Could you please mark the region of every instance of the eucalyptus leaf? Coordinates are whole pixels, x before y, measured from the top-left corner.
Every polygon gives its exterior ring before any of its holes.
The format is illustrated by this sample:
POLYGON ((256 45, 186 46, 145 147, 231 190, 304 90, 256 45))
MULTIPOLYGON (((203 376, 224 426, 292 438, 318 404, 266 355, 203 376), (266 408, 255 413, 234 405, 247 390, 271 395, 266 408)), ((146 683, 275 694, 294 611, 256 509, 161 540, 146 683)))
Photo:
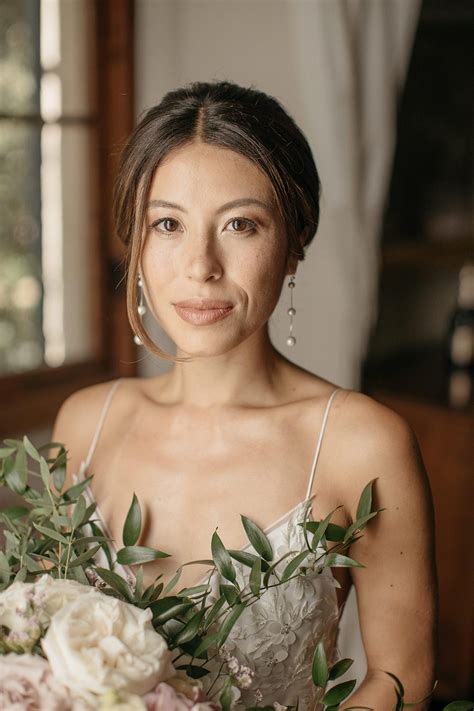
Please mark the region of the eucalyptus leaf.
POLYGON ((173 638, 173 642, 175 645, 179 645, 189 641, 193 639, 197 634, 202 620, 205 614, 205 609, 202 609, 193 616, 189 622, 187 622, 177 635, 173 638))
POLYGON ((165 595, 173 589, 177 583, 182 573, 182 567, 179 567, 176 572, 175 574, 168 582, 165 586, 163 590, 163 594, 165 595))
POLYGON ((231 631, 235 623, 240 616, 246 608, 246 603, 239 603, 233 608, 231 610, 224 620, 219 631, 219 635, 218 640, 219 647, 224 643, 231 631))
POLYGON ((256 558, 251 570, 249 578, 249 585, 251 592, 258 597, 260 593, 262 573, 261 566, 261 558, 256 558))
POLYGON ((8 519, 13 520, 24 517, 28 514, 30 510, 25 507, 16 505, 18 506, 11 506, 1 510, 0 514, 7 517, 8 519))
POLYGON ((48 464, 44 458, 44 457, 40 456, 40 471, 43 482, 45 484, 46 488, 49 488, 50 477, 51 475, 48 464))
POLYGON ((316 647, 313 657, 312 666, 312 680, 315 686, 325 689, 329 676, 328 665, 324 647, 323 640, 320 640, 316 647))
POLYGON ((24 435, 23 440, 23 445, 25 450, 27 454, 35 460, 35 461, 40 462, 40 455, 37 450, 26 435, 24 435))
POLYGON ((212 534, 211 545, 211 551, 216 566, 220 574, 229 581, 234 582, 236 578, 236 571, 229 554, 216 531, 212 534))
POLYGON ((368 521, 374 517, 381 511, 386 509, 380 509, 380 510, 367 514, 361 518, 352 523, 348 528, 346 532, 344 537, 343 542, 347 542, 350 537, 359 529, 363 529, 368 521))
POLYGON ((8 447, 6 448, 0 448, 0 460, 9 456, 14 452, 16 448, 14 447, 8 447))
POLYGON ((305 550, 298 554, 289 562, 285 568, 281 577, 281 580, 284 581, 288 580, 299 567, 301 564, 307 557, 311 551, 305 550))
POLYGON ((54 529, 50 528, 37 524, 33 521, 33 526, 41 533, 49 538, 51 538, 61 543, 68 544, 68 539, 54 529))
POLYGON ((222 584, 220 586, 220 593, 223 594, 229 606, 234 605, 240 597, 239 593, 234 586, 230 585, 222 584))
POLYGON ((263 558, 268 561, 273 561, 273 552, 271 544, 264 531, 254 522, 249 518, 241 514, 241 521, 246 532, 248 538, 257 553, 263 558))
POLYGON ((69 568, 79 566, 77 565, 82 565, 86 562, 93 558, 93 557, 102 546, 99 544, 89 549, 69 562, 69 568))
POLYGON ((83 521, 86 510, 87 504, 84 496, 81 494, 78 498, 75 505, 72 515, 71 519, 72 527, 75 529, 79 527, 83 521))
MULTIPOLYGON (((244 551, 233 549, 228 549, 230 556, 242 564, 250 568, 254 565, 255 562, 259 557, 254 554, 244 551)), ((260 558, 262 572, 266 572, 269 568, 269 564, 267 561, 260 558)))
POLYGON ((84 491, 88 486, 94 475, 89 475, 91 476, 85 478, 81 481, 75 484, 62 493, 63 499, 68 503, 74 502, 84 491))
POLYGON ((359 519, 363 517, 372 512, 372 490, 373 484, 376 480, 376 477, 367 483, 362 492, 359 500, 356 515, 356 519, 359 519))
POLYGON ((343 675, 353 664, 353 660, 349 658, 342 658, 335 663, 332 667, 329 673, 329 679, 333 680, 343 675))
POLYGON ((138 541, 141 531, 142 523, 141 508, 137 496, 133 492, 133 498, 124 523, 122 535, 124 546, 134 546, 138 541))
POLYGON ((221 594, 219 598, 215 601, 209 610, 205 620, 204 628, 207 630, 212 624, 217 617, 219 613, 224 605, 226 601, 225 595, 221 594))
POLYGON ((181 590, 177 594, 177 596, 182 597, 192 597, 203 593, 210 590, 208 584, 201 584, 203 585, 198 585, 190 587, 185 588, 181 590))
POLYGON ((443 708, 443 711, 472 711, 474 708, 474 701, 460 700, 454 701, 449 703, 448 705, 443 708))
POLYGON ((170 554, 144 546, 128 546, 121 549, 117 553, 117 560, 121 565, 142 564, 151 561, 166 557, 170 557, 170 554))
POLYGON ((350 681, 343 682, 333 687, 328 691, 327 691, 322 700, 323 704, 330 705, 340 704, 351 692, 356 684, 356 680, 348 680, 350 681))
POLYGON ((211 635, 206 635, 195 650, 195 657, 199 657, 205 652, 212 646, 217 645, 219 634, 213 634, 211 635))
POLYGON ((95 572, 113 589, 120 593, 127 601, 131 602, 133 598, 129 587, 123 577, 105 568, 99 567, 95 567, 95 572))
POLYGON ((365 568, 365 565, 351 558, 341 554, 333 553, 329 553, 324 560, 323 567, 360 567, 365 568))

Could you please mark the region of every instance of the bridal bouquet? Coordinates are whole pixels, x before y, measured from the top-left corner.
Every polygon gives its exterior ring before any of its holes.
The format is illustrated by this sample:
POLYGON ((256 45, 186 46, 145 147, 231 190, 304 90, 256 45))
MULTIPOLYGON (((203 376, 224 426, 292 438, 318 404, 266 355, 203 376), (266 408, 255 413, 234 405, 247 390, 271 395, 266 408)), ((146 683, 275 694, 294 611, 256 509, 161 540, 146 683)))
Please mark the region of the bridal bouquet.
MULTIPOLYGON (((93 709, 159 711, 229 711, 239 705, 240 690, 250 687, 253 672, 229 653, 225 643, 242 612, 272 586, 283 585, 295 577, 305 575, 310 566, 319 572, 328 567, 362 565, 340 552, 351 546, 370 519, 384 509, 372 511, 372 481, 367 484, 360 497, 355 522, 346 529, 329 522, 334 511, 321 521, 302 520, 305 547, 274 560, 271 545, 264 532, 252 521, 242 515, 244 527, 256 554, 227 550, 215 531, 211 543, 212 558, 184 564, 210 564, 225 581, 216 600, 208 603, 209 584, 185 588, 172 595, 182 571, 182 565, 165 587, 158 576, 146 588, 143 581, 143 565, 169 554, 138 544, 142 526, 139 502, 134 494, 123 528, 123 546, 116 555, 119 563, 139 566, 135 581, 129 581, 115 572, 108 539, 94 517, 95 503, 88 505, 83 493, 92 477, 64 489, 67 451, 61 443, 47 443, 37 450, 25 435, 22 440, 6 439, 0 449, 0 485, 10 488, 23 502, 0 511, 0 524, 5 541, 0 553, 0 707, 26 711, 88 711, 93 709), (239 589, 231 557, 250 569, 249 589, 239 589), (205 693, 203 679, 210 674, 209 662, 219 660, 219 673, 205 693), (59 455, 49 460, 40 452, 59 447, 59 455), (108 567, 97 564, 98 551, 105 553, 108 567), (325 555, 317 555, 317 547, 322 545, 325 555), (38 478, 37 486, 31 486, 32 477, 38 478), (216 695, 210 693, 217 680, 216 695), (328 541, 336 544, 328 551, 328 541)), ((324 692, 322 703, 328 711, 336 710, 354 689, 355 680, 342 682, 327 690, 328 683, 342 676, 353 662, 343 658, 330 666, 321 640, 314 651, 311 681, 324 692)), ((421 702, 405 703, 402 682, 388 672, 393 679, 397 696, 396 710, 421 702)), ((252 709, 298 709, 298 699, 293 706, 256 706, 252 709)), ((455 701, 445 709, 460 711, 473 707, 455 701)))

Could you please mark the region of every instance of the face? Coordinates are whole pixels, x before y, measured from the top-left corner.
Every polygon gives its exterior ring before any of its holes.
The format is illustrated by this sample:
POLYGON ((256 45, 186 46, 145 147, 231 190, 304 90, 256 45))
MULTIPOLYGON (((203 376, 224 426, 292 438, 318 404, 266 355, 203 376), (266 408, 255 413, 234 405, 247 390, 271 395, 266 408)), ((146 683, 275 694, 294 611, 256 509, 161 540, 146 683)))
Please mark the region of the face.
POLYGON ((161 326, 177 346, 177 355, 210 356, 227 352, 264 327, 278 302, 285 274, 295 268, 287 265, 288 244, 284 226, 274 201, 271 183, 253 162, 235 151, 202 143, 193 143, 170 152, 155 172, 147 202, 145 243, 140 272, 143 276, 145 296, 149 307, 161 326), (189 300, 195 300, 198 310, 178 304, 189 300), (237 200, 242 204, 229 205, 237 200), (205 300, 224 302, 216 304, 205 300))

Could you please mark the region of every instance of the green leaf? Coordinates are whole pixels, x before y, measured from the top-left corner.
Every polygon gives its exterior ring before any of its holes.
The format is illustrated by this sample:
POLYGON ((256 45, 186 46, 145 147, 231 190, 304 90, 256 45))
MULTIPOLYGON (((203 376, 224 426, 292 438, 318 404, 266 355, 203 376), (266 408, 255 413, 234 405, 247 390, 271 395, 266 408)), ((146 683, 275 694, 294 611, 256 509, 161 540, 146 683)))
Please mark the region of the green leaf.
POLYGON ((224 596, 229 606, 234 605, 240 597, 239 593, 234 586, 230 585, 220 584, 220 591, 224 596))
POLYGON ((79 527, 83 521, 87 506, 85 498, 82 494, 78 498, 74 508, 71 519, 72 527, 75 529, 79 527))
POLYGON ((54 529, 50 528, 37 524, 33 522, 33 526, 41 533, 45 536, 61 543, 68 544, 68 539, 54 529))
POLYGON ((329 679, 333 680, 343 675, 350 667, 353 663, 353 660, 349 658, 344 658, 337 661, 332 667, 329 673, 329 679))
POLYGON ((204 628, 207 630, 211 625, 217 617, 219 613, 224 605, 226 601, 225 595, 221 594, 221 595, 215 602, 210 609, 207 616, 205 621, 204 628))
POLYGON ((320 687, 324 689, 327 683, 329 676, 327 661, 324 647, 323 640, 320 640, 316 647, 313 657, 312 666, 312 680, 315 686, 320 687))
POLYGON ((257 559, 260 559, 262 572, 266 572, 268 570, 269 566, 268 562, 251 553, 234 549, 228 549, 228 552, 232 558, 236 560, 247 567, 251 568, 257 559))
POLYGON ((124 523, 122 537, 124 546, 134 546, 138 541, 141 531, 142 523, 141 508, 138 499, 133 492, 133 497, 124 523))
POLYGON ((218 641, 219 647, 224 643, 231 631, 235 623, 240 616, 246 608, 246 603, 240 603, 233 608, 232 608, 229 614, 225 618, 223 622, 219 631, 218 641))
POLYGON ((260 593, 262 572, 261 567, 261 558, 256 558, 251 570, 249 578, 249 585, 251 592, 258 597, 260 593))
POLYGON ((289 562, 285 568, 281 577, 281 581, 283 582, 287 580, 297 570, 301 564, 307 557, 311 551, 305 550, 298 554, 289 562))
POLYGON ((185 670, 187 675, 191 678, 198 679, 210 673, 205 667, 199 666, 189 664, 187 665, 180 665, 175 668, 182 670, 185 670))
POLYGON ((28 572, 26 567, 22 567, 16 574, 14 578, 13 582, 24 582, 26 581, 27 573, 28 572))
POLYGON ((268 561, 273 560, 273 551, 270 542, 265 533, 257 524, 247 517, 241 514, 241 520, 249 540, 257 553, 263 558, 268 561))
POLYGON ((125 580, 118 574, 105 568, 99 567, 95 567, 94 570, 110 587, 122 595, 127 601, 131 602, 133 598, 129 587, 125 580))
POLYGON ((166 557, 170 557, 170 554, 144 546, 128 546, 121 549, 117 552, 117 560, 121 565, 140 564, 166 557))
POLYGON ((193 616, 184 626, 173 639, 173 644, 177 645, 181 645, 193 639, 197 634, 202 620, 207 610, 203 609, 193 615, 193 616))
POLYGON ((14 452, 16 448, 14 447, 9 447, 7 448, 0 448, 0 460, 9 456, 14 452))
POLYGON ((82 564, 87 561, 91 559, 97 552, 101 548, 100 544, 89 549, 75 558, 69 562, 69 568, 75 567, 82 564))
POLYGON ((90 475, 90 476, 75 484, 62 493, 63 499, 68 503, 75 501, 81 493, 83 493, 92 479, 94 475, 90 475))
POLYGON ((459 700, 448 703, 448 705, 443 708, 443 711, 472 711, 474 708, 474 702, 465 700, 459 700))
POLYGON ((10 506, 0 511, 0 514, 5 516, 11 520, 15 520, 21 518, 29 514, 29 509, 21 506, 10 506))
POLYGON ((55 489, 59 492, 61 492, 65 482, 66 472, 66 467, 62 466, 52 470, 52 474, 53 482, 55 489))
POLYGON ((40 462, 41 457, 37 450, 26 435, 24 435, 23 440, 23 445, 25 450, 27 454, 35 460, 35 461, 40 462))
POLYGON ((171 591, 174 588, 178 581, 182 573, 182 566, 180 566, 177 570, 174 576, 170 579, 166 585, 163 590, 163 594, 165 595, 171 591))
POLYGON ((211 545, 211 551, 216 566, 219 572, 223 577, 232 582, 235 582, 236 576, 236 572, 229 554, 216 531, 212 534, 211 545))
POLYGON ((227 679, 224 686, 223 690, 219 697, 219 702, 222 708, 222 711, 230 711, 232 702, 232 691, 230 679, 227 679))
POLYGON ((356 519, 359 519, 363 517, 372 512, 372 491, 373 483, 377 480, 374 478, 365 486, 361 494, 358 504, 356 515, 356 519))
POLYGON ((270 576, 281 562, 283 560, 291 555, 293 555, 294 551, 289 550, 282 556, 270 566, 268 568, 264 575, 263 580, 263 584, 267 589, 269 582, 270 576))
POLYGON ((323 696, 322 702, 327 705, 333 705, 340 704, 350 693, 353 689, 356 683, 356 680, 349 680, 333 687, 323 696))
POLYGON ((135 584, 134 595, 136 600, 140 600, 142 596, 143 592, 143 576, 144 570, 143 566, 140 566, 136 574, 135 580, 135 584))
POLYGON ((344 537, 343 542, 347 542, 352 535, 359 529, 363 529, 368 521, 369 520, 377 515, 381 511, 385 509, 380 509, 380 510, 368 514, 364 516, 360 519, 358 519, 349 526, 344 537))
POLYGON ((203 585, 198 585, 186 588, 184 588, 177 593, 177 597, 190 597, 194 596, 199 595, 209 590, 209 586, 206 584, 201 584, 203 585))
POLYGON ((49 488, 49 483, 51 474, 49 468, 49 467, 44 457, 40 456, 40 471, 43 482, 46 487, 49 488))
POLYGON ((398 677, 394 674, 390 672, 385 671, 385 673, 391 677, 395 682, 398 694, 402 697, 404 696, 405 692, 404 687, 402 683, 398 677))
POLYGON ((208 635, 205 637, 203 639, 195 650, 194 655, 199 658, 205 652, 212 646, 218 643, 218 639, 219 635, 217 633, 212 635, 208 635))
POLYGON ((11 574, 11 569, 7 558, 4 552, 0 550, 0 578, 4 584, 8 584, 11 574))
POLYGON ((26 469, 20 465, 22 465, 22 459, 18 457, 19 451, 14 459, 6 459, 3 465, 5 482, 8 487, 17 494, 22 495, 25 493, 27 486, 27 482, 26 469))
POLYGON ((366 566, 359 562, 351 558, 341 554, 333 553, 329 553, 324 560, 323 567, 361 567, 365 568, 366 566))
POLYGON ((170 620, 176 619, 190 609, 195 607, 194 602, 183 602, 182 599, 175 596, 172 596, 167 598, 163 598, 152 603, 149 606, 153 614, 153 621, 157 624, 162 625, 170 620))

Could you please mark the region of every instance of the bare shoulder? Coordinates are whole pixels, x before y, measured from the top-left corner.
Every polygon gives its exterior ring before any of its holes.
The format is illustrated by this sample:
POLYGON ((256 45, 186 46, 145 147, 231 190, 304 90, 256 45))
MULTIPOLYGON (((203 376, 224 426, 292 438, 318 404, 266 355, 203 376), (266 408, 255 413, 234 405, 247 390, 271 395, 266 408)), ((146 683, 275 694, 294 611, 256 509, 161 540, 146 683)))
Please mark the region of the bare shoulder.
POLYGON ((414 430, 405 418, 389 407, 367 395, 353 390, 346 390, 344 398, 340 399, 335 427, 335 434, 340 446, 335 448, 336 466, 340 487, 345 499, 346 508, 354 518, 359 497, 364 487, 370 480, 375 479, 375 493, 386 491, 404 493, 404 497, 417 492, 418 496, 429 497, 429 485, 418 442, 414 430))
MULTIPOLYGON (((118 382, 117 379, 95 384, 79 389, 65 399, 58 410, 53 427, 52 441, 64 444, 68 452, 67 465, 67 482, 72 481, 72 473, 77 472, 82 461, 85 460, 104 406, 112 389, 118 382)), ((117 398, 118 408, 114 405, 114 417, 117 417, 117 409, 121 410, 129 404, 131 397, 137 396, 137 389, 132 378, 121 378, 120 389, 126 392, 126 397, 117 398)))

